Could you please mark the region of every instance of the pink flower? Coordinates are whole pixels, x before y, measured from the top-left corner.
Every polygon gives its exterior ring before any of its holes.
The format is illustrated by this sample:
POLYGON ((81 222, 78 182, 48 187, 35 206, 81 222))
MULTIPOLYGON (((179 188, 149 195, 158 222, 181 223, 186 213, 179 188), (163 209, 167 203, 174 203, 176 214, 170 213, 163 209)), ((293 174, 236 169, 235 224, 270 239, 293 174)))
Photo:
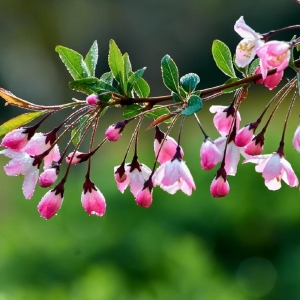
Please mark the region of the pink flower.
MULTIPOLYGON (((235 108, 232 104, 228 107, 224 106, 220 106, 216 105, 211 106, 209 110, 210 110, 211 113, 216 113, 216 114, 213 119, 214 124, 219 133, 223 136, 225 136, 229 133, 235 112, 235 108)), ((238 131, 241 118, 239 112, 237 112, 236 121, 236 128, 238 131)))
POLYGON ((55 166, 47 169, 42 173, 40 175, 39 180, 39 184, 40 186, 46 188, 44 187, 49 187, 54 184, 58 176, 59 170, 59 165, 57 165, 55 166))
POLYGON ((83 190, 82 192, 81 199, 82 205, 86 212, 90 215, 94 214, 101 217, 105 214, 106 210, 106 204, 105 199, 103 195, 89 178, 87 178, 83 186, 83 190))
POLYGON ((269 69, 273 68, 277 68, 277 72, 283 71, 288 65, 290 57, 291 52, 290 50, 291 46, 289 43, 277 41, 271 41, 266 43, 262 46, 257 49, 257 54, 260 59, 260 63, 261 71, 263 79, 267 78, 267 73, 269 69))
MULTIPOLYGON (((164 139, 165 136, 164 132, 161 131, 158 126, 155 126, 156 130, 154 144, 154 151, 156 156, 157 156, 159 151, 159 155, 157 161, 162 164, 163 163, 167 161, 172 159, 175 155, 178 144, 172 137, 168 136, 164 139), (162 146, 161 144, 163 140, 165 141, 162 146), (160 153, 159 150, 160 148, 161 148, 160 153)), ((180 146, 180 148, 182 158, 184 154, 182 149, 180 146)))
POLYGON ((264 44, 263 37, 259 34, 257 33, 245 23, 243 16, 237 20, 235 24, 234 29, 243 39, 238 45, 236 49, 236 57, 235 61, 237 65, 238 66, 243 68, 244 67, 248 65, 253 59, 256 54, 256 49, 262 45, 264 44))
POLYGON ((10 176, 24 175, 24 179, 22 187, 23 193, 26 199, 30 199, 33 195, 38 178, 39 174, 39 170, 37 165, 33 165, 35 159, 22 151, 20 152, 9 149, 1 150, 0 153, 12 159, 10 161, 4 168, 7 175, 10 176))
POLYGON ((136 201, 137 205, 147 208, 152 204, 152 196, 153 184, 152 179, 150 179, 146 181, 143 187, 138 193, 136 197, 136 201))
POLYGON ((117 122, 117 123, 110 126, 108 128, 105 133, 106 136, 109 141, 117 141, 121 136, 121 134, 125 127, 128 122, 128 121, 124 120, 126 121, 121 122, 117 122))
POLYGON ((206 138, 202 144, 201 148, 200 149, 200 161, 201 167, 205 170, 209 170, 215 167, 217 163, 219 163, 222 159, 222 154, 213 141, 210 140, 210 138, 206 138))
POLYGON ((56 215, 61 206, 63 201, 64 187, 62 183, 59 183, 54 189, 47 192, 42 198, 37 207, 38 210, 42 218, 49 219, 55 215, 56 215))
POLYGON ((75 151, 75 155, 74 152, 74 151, 70 153, 69 153, 65 160, 66 160, 66 163, 69 164, 75 165, 82 162, 82 156, 87 154, 79 151, 75 151))
POLYGON ((247 144, 244 149, 245 153, 252 156, 254 155, 258 155, 262 153, 263 149, 264 141, 264 134, 265 133, 261 132, 255 136, 250 143, 247 144))
POLYGON ((250 143, 254 136, 253 133, 254 133, 257 126, 252 125, 256 123, 251 123, 247 125, 239 130, 236 135, 235 140, 235 144, 239 147, 243 147, 250 143))
POLYGON ((292 144, 293 142, 293 145, 294 149, 298 152, 300 152, 300 124, 299 124, 294 134, 293 140, 292 144))
POLYGON ((278 152, 274 152, 276 153, 265 155, 258 155, 251 158, 246 159, 243 163, 251 162, 257 164, 255 168, 256 171, 262 173, 262 176, 265 180, 265 184, 269 190, 277 190, 281 188, 281 179, 283 179, 289 186, 294 187, 298 186, 299 182, 289 162, 282 156, 278 152))
POLYGON ((128 186, 129 184, 131 193, 136 197, 138 193, 143 187, 146 180, 148 180, 151 173, 151 171, 148 167, 143 164, 139 163, 137 159, 137 156, 135 156, 130 164, 123 165, 123 164, 114 168, 115 176, 115 181, 116 179, 118 189, 123 193, 124 191, 128 186))
POLYGON ((13 150, 18 151, 22 150, 29 140, 29 135, 30 134, 26 133, 26 128, 18 128, 6 134, 3 139, 1 143, 1 145, 5 147, 13 150))
POLYGON ((225 170, 223 166, 221 166, 212 182, 210 187, 210 191, 211 195, 215 198, 223 197, 227 195, 229 193, 230 189, 229 184, 227 180, 227 175, 225 170))
MULTIPOLYGON (((283 74, 285 72, 281 71, 275 73, 275 74, 267 76, 265 79, 260 79, 255 82, 257 84, 263 84, 271 90, 275 88, 280 82, 282 80, 283 74)), ((255 71, 254 74, 261 74, 261 70, 259 66, 258 67, 255 71)))
POLYGON ((98 103, 98 95, 96 94, 93 94, 89 95, 86 99, 86 103, 90 105, 93 105, 98 103))
POLYGON ((155 172, 153 176, 153 182, 154 186, 160 186, 164 190, 171 194, 173 194, 180 189, 187 195, 191 195, 192 191, 196 189, 194 181, 192 176, 187 166, 182 160, 179 147, 177 147, 176 153, 173 159, 162 164, 155 172))

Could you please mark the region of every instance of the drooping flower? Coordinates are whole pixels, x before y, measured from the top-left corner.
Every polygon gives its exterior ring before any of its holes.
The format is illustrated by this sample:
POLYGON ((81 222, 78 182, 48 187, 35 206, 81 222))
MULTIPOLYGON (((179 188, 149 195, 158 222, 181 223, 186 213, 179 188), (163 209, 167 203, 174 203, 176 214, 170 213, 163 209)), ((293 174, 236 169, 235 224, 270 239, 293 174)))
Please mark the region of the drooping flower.
POLYGON ((117 141, 121 136, 121 134, 125 127, 128 122, 127 120, 119 122, 118 122, 108 127, 108 128, 105 133, 106 136, 109 141, 117 141))
POLYGON ((17 151, 19 151, 23 149, 25 147, 29 140, 29 133, 26 132, 26 128, 20 128, 13 130, 5 135, 3 139, 2 138, 1 146, 17 151))
POLYGON ((82 160, 83 155, 85 155, 87 154, 79 151, 75 151, 75 152, 74 154, 74 150, 73 152, 69 153, 67 157, 65 159, 67 164, 75 165, 83 161, 82 160))
MULTIPOLYGON (((154 143, 154 151, 156 156, 158 155, 157 161, 162 164, 169 160, 171 160, 174 156, 175 155, 178 144, 172 137, 168 136, 164 139, 165 135, 165 133, 160 130, 158 126, 154 127, 156 128, 154 143), (165 140, 162 146, 161 143, 165 140), (159 150, 160 148, 161 148, 160 153, 159 150), (158 153, 158 151, 159 152, 159 156, 158 153)), ((184 154, 182 149, 180 146, 180 148, 182 158, 184 154)))
MULTIPOLYGON (((225 106, 214 105, 209 108, 211 109, 209 109, 211 113, 216 113, 213 119, 214 124, 216 128, 221 135, 221 136, 225 136, 229 133, 231 126, 235 113, 235 109, 233 104, 227 107, 225 106)), ((240 129, 239 128, 240 123, 241 119, 240 114, 237 110, 236 121, 236 130, 240 129)))
POLYGON ((229 193, 230 189, 229 184, 227 180, 227 174, 223 166, 221 166, 213 180, 210 187, 210 191, 211 195, 215 198, 223 197, 227 195, 229 193))
POLYGON ((192 191, 196 189, 194 181, 192 176, 188 168, 185 163, 182 159, 180 152, 180 147, 177 147, 177 149, 173 159, 166 162, 161 165, 155 172, 153 176, 153 182, 154 186, 160 186, 164 190, 171 194, 176 193, 180 188, 186 195, 191 195, 192 191))
POLYGON ((47 192, 42 198, 37 207, 38 210, 42 218, 49 219, 52 217, 57 214, 58 211, 61 207, 63 200, 64 189, 64 185, 60 182, 55 188, 47 192))
POLYGON ((253 59, 256 54, 256 51, 258 47, 262 46, 265 42, 261 39, 264 38, 258 33, 257 33, 245 23, 243 16, 241 16, 236 22, 234 28, 234 30, 244 39, 237 45, 236 52, 236 57, 235 61, 237 65, 238 66, 242 68, 248 65, 253 59))
POLYGON ((264 134, 265 133, 261 132, 255 136, 251 141, 251 142, 247 144, 244 148, 245 153, 252 156, 261 154, 263 150, 264 140, 264 134))
POLYGON ((45 170, 45 171, 40 174, 39 179, 39 185, 42 187, 49 187, 54 184, 57 179, 59 171, 59 166, 58 164, 54 164, 53 166, 45 170))
POLYGON ((210 138, 206 138, 202 144, 200 150, 200 161, 201 167, 205 170, 209 170, 215 167, 222 159, 222 154, 221 152, 215 144, 210 138))
POLYGON ((300 124, 299 124, 294 134, 293 141, 292 141, 294 149, 298 152, 300 152, 300 124))
POLYGON ((258 125, 257 122, 253 122, 255 123, 251 123, 245 126, 238 131, 235 137, 235 144, 239 147, 244 147, 248 144, 250 143, 254 136, 254 133, 258 125))
POLYGON ((106 204, 105 199, 102 193, 101 192, 88 177, 87 177, 83 186, 83 190, 81 196, 81 201, 82 205, 86 212, 90 215, 94 214, 101 217, 105 214, 106 210, 106 204))
MULTIPOLYGON (((275 88, 280 82, 282 80, 283 74, 285 72, 281 71, 275 73, 275 74, 267 76, 265 79, 260 79, 255 82, 257 84, 263 84, 271 90, 275 88)), ((259 65, 253 74, 261 74, 261 70, 259 65)))
POLYGON ((291 46, 289 43, 278 41, 271 41, 266 43, 257 49, 257 54, 260 59, 260 65, 262 77, 264 80, 267 76, 267 73, 269 69, 273 68, 277 68, 277 72, 283 71, 288 65, 290 58, 291 53, 290 48, 291 50, 291 46))
POLYGON ((144 184, 143 188, 139 191, 136 197, 136 201, 137 205, 147 208, 152 204, 152 197, 153 183, 151 178, 149 178, 144 184))
POLYGON ((299 183, 297 177, 294 172, 289 162, 282 155, 276 152, 272 154, 262 155, 258 155, 251 158, 247 158, 243 163, 251 162, 256 164, 255 170, 260 173, 262 173, 262 176, 265 180, 265 184, 269 190, 277 190, 281 188, 281 179, 283 179, 289 186, 294 187, 298 186, 299 183))

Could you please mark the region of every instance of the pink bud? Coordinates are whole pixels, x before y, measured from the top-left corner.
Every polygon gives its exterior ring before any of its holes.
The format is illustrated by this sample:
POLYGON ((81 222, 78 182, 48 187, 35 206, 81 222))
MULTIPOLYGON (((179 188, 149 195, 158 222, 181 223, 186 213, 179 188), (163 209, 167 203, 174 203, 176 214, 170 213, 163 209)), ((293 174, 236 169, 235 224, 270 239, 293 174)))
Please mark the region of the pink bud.
POLYGON ((84 155, 86 153, 84 153, 77 151, 76 150, 75 155, 74 152, 69 153, 69 154, 66 158, 66 160, 65 158, 67 164, 70 164, 75 165, 81 162, 82 162, 82 160, 80 156, 80 155, 84 155), (74 154, 74 156, 72 155, 74 154))
POLYGON ((106 204, 105 199, 103 195, 94 184, 94 183, 90 181, 91 180, 87 178, 83 186, 83 190, 82 192, 81 199, 82 205, 86 212, 90 215, 94 214, 101 217, 105 214, 106 210, 106 204))
POLYGON ((259 143, 257 145, 255 140, 252 140, 250 143, 245 146, 244 150, 246 154, 251 155, 257 155, 261 154, 263 150, 263 146, 259 143))
POLYGON ((20 151, 28 142, 28 133, 26 133, 26 129, 24 128, 18 128, 20 129, 16 129, 6 134, 3 139, 1 143, 1 145, 5 147, 16 151, 20 151))
POLYGON ((90 105, 93 105, 98 103, 98 95, 96 94, 93 94, 89 95, 86 99, 86 103, 90 105))
POLYGON ((300 124, 299 124, 294 134, 293 141, 292 141, 294 149, 298 152, 300 152, 300 124))
POLYGON ((136 200, 137 205, 147 208, 152 204, 152 192, 153 186, 152 179, 148 178, 150 179, 145 182, 143 189, 139 191, 137 195, 136 200))
POLYGON ((40 174, 39 181, 39 185, 42 187, 48 187, 54 184, 58 176, 58 168, 56 167, 52 167, 47 169, 42 173, 40 174))
POLYGON ((125 121, 121 122, 117 122, 117 123, 110 126, 108 128, 105 133, 106 136, 109 141, 117 141, 121 136, 121 134, 125 127, 127 123, 128 122, 125 121))
POLYGON ((47 192, 43 197, 39 203, 37 207, 40 214, 43 218, 49 219, 55 215, 56 215, 62 204, 63 200, 64 189, 63 184, 59 183, 54 189, 47 192))
POLYGON ((250 124, 240 129, 237 133, 235 139, 235 144, 239 147, 243 147, 250 143, 253 137, 254 128, 250 124))
POLYGON ((227 195, 229 193, 230 189, 227 179, 227 174, 223 166, 221 166, 212 182, 211 186, 210 187, 210 191, 213 197, 216 198, 223 197, 227 195))
POLYGON ((203 143, 200 150, 200 161, 201 167, 205 170, 209 170, 215 167, 217 163, 219 163, 222 159, 222 154, 215 144, 208 137, 203 143))

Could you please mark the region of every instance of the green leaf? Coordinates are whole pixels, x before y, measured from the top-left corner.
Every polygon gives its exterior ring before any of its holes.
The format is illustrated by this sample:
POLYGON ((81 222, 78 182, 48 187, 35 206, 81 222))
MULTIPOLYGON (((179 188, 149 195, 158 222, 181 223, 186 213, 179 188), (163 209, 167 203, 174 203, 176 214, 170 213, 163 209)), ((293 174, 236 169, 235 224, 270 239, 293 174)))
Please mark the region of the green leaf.
POLYGON ((169 55, 165 55, 162 59, 161 62, 161 66, 163 81, 166 87, 170 89, 170 90, 174 92, 178 92, 178 86, 179 76, 178 69, 175 63, 171 58, 169 55))
MULTIPOLYGON (((169 109, 165 108, 164 106, 158 105, 154 105, 153 108, 157 108, 156 109, 145 114, 146 117, 153 119, 155 119, 163 115, 169 114, 170 113, 169 109)), ((170 122, 172 120, 168 119, 166 123, 170 122)))
POLYGON ((95 71, 98 59, 98 46, 97 41, 94 41, 94 42, 91 47, 84 60, 88 70, 89 70, 89 76, 95 76, 95 71))
POLYGON ((296 49, 299 53, 300 51, 300 45, 299 43, 296 47, 296 49))
POLYGON ((298 93, 300 97, 300 73, 297 73, 297 83, 298 93))
POLYGON ((173 98, 174 101, 177 102, 181 102, 182 100, 182 99, 177 93, 173 92, 171 94, 173 98))
POLYGON ((76 147, 81 138, 83 130, 86 126, 83 125, 86 123, 87 123, 88 117, 89 116, 84 116, 78 121, 79 125, 72 129, 71 133, 71 137, 73 145, 76 147))
POLYGON ((228 76, 231 77, 236 77, 235 72, 233 67, 232 58, 230 50, 226 44, 219 40, 214 40, 212 47, 212 54, 218 68, 228 76))
POLYGON ((143 107, 137 104, 134 104, 126 106, 123 112, 123 115, 125 119, 128 119, 133 117, 137 115, 143 111, 143 107))
POLYGON ((134 86, 134 85, 138 79, 142 77, 143 74, 146 69, 146 67, 143 68, 138 70, 132 74, 130 76, 128 79, 127 89, 127 93, 130 93, 132 90, 134 86))
POLYGON ((193 73, 190 73, 185 75, 180 78, 180 83, 182 87, 185 91, 186 92, 190 94, 193 90, 194 91, 197 85, 200 81, 200 79, 198 75, 193 73))
POLYGON ((202 101, 200 97, 195 95, 193 95, 189 98, 188 103, 188 107, 184 109, 181 113, 183 115, 191 115, 202 109, 203 105, 202 101))
POLYGON ((107 72, 101 75, 103 76, 100 77, 100 81, 103 81, 110 85, 114 84, 113 83, 113 76, 111 71, 109 72, 107 72))
POLYGON ((109 46, 109 50, 108 63, 113 75, 116 80, 121 86, 122 88, 124 85, 124 62, 122 54, 120 50, 116 44, 114 40, 110 40, 109 46))
POLYGON ((136 80, 133 87, 135 92, 138 96, 140 98, 147 98, 149 96, 150 92, 150 88, 147 82, 141 77, 136 80))
POLYGON ((248 74, 251 75, 253 75, 258 66, 259 66, 260 60, 258 57, 257 59, 253 60, 248 70, 248 74))
MULTIPOLYGON (((223 93, 230 93, 236 90, 242 86, 243 85, 240 85, 236 86, 222 90, 223 93)), ((224 84, 228 84, 234 82, 236 82, 240 80, 239 78, 231 78, 227 80, 227 82, 226 80, 224 84)))
POLYGON ((20 127, 32 121, 38 117, 46 113, 46 111, 37 111, 35 112, 25 113, 11 119, 7 121, 0 126, 0 136, 4 135, 15 129, 20 127))
POLYGON ((82 55, 81 55, 77 52, 71 49, 61 46, 57 46, 55 49, 56 52, 58 52, 60 58, 67 68, 74 80, 77 80, 85 78, 89 76, 89 72, 85 62, 84 61, 82 55))
POLYGON ((132 72, 132 68, 128 53, 126 53, 123 55, 124 67, 124 84, 126 85, 131 72, 132 72))

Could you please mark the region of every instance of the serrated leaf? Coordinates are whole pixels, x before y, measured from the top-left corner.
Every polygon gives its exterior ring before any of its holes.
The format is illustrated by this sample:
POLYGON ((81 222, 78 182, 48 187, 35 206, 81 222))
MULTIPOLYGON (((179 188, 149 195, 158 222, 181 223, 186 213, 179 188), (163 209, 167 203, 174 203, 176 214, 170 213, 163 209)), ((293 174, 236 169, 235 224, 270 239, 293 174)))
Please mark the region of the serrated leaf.
MULTIPOLYGON (((236 90, 242 86, 240 85, 238 86, 236 86, 222 90, 223 93, 230 93, 236 90)), ((224 84, 228 84, 234 82, 236 82, 240 80, 239 78, 231 78, 227 80, 227 82, 226 80, 224 84)))
POLYGON ((150 111, 144 115, 147 117, 153 119, 155 119, 163 115, 169 114, 170 113, 169 109, 168 109, 163 106, 159 105, 155 105, 152 107, 156 109, 152 111, 150 111))
POLYGON ((0 136, 4 135, 15 129, 20 127, 32 121, 38 117, 46 113, 46 111, 36 111, 38 112, 34 112, 26 113, 22 114, 7 121, 0 126, 0 136))
POLYGON ((232 61, 232 56, 230 50, 226 44, 219 40, 214 40, 212 47, 212 54, 218 68, 228 76, 231 77, 236 77, 232 61))
POLYGON ((173 98, 174 101, 177 102, 181 102, 182 100, 182 99, 177 93, 173 92, 171 94, 173 98))
POLYGON ((178 69, 175 63, 171 58, 169 55, 165 55, 162 59, 161 61, 161 65, 162 75, 163 81, 166 87, 170 89, 171 91, 179 93, 178 92, 178 86, 179 76, 178 69))
POLYGON ((79 120, 78 124, 79 123, 76 127, 72 129, 71 134, 71 136, 72 142, 74 146, 77 146, 81 138, 84 127, 85 129, 84 123, 87 123, 88 116, 84 116, 79 120))
POLYGON ((134 104, 126 106, 123 112, 123 115, 125 119, 128 119, 133 117, 137 115, 143 111, 143 107, 137 104, 134 104))
POLYGON ((77 80, 85 78, 89 76, 89 72, 85 62, 84 61, 82 55, 75 51, 66 47, 61 46, 57 46, 55 49, 56 52, 58 52, 60 58, 67 68, 74 80, 77 80))
POLYGON ((257 59, 253 60, 248 70, 248 74, 251 75, 253 75, 258 66, 259 66, 260 60, 258 57, 257 59))
POLYGON ((122 88, 124 84, 124 62, 122 54, 120 50, 116 44, 114 40, 110 40, 109 46, 109 50, 108 63, 114 77, 119 84, 120 84, 122 88))
POLYGON ((102 75, 100 78, 100 80, 105 82, 110 85, 114 84, 113 83, 113 76, 111 71, 109 72, 107 72, 103 74, 102 75))
POLYGON ((132 90, 134 86, 134 85, 138 79, 142 77, 143 74, 146 69, 146 67, 143 68, 138 70, 129 76, 131 77, 128 78, 127 89, 127 93, 130 93, 132 90))
POLYGON ((180 83, 182 87, 185 91, 186 92, 190 94, 190 93, 194 91, 197 85, 200 81, 200 79, 198 75, 193 73, 188 73, 180 78, 180 83))
POLYGON ((202 101, 200 97, 195 95, 193 95, 189 98, 188 103, 188 107, 184 109, 181 113, 183 115, 191 115, 202 109, 203 105, 202 101))
POLYGON ((97 41, 94 41, 94 42, 91 47, 84 60, 86 65, 89 72, 89 76, 95 76, 95 71, 98 59, 98 46, 97 41))
POLYGON ((123 57, 124 65, 124 84, 126 85, 131 72, 132 72, 132 68, 128 53, 124 53, 123 57))
POLYGON ((298 93, 300 97, 300 73, 297 73, 297 83, 298 93))
POLYGON ((150 92, 150 88, 146 80, 141 77, 136 80, 133 87, 135 92, 138 96, 140 98, 147 98, 149 96, 150 92))

